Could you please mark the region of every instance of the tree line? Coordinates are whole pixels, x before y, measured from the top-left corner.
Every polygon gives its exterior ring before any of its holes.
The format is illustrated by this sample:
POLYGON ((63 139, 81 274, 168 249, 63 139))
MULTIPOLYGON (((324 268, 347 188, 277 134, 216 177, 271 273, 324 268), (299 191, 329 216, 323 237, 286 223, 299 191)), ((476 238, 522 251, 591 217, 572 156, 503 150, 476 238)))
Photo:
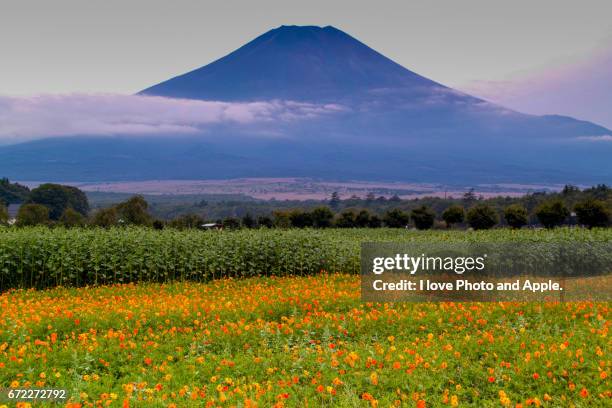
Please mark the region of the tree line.
MULTIPOLYGON (((255 216, 247 212, 241 217, 228 217, 211 220, 198 213, 183 214, 168 220, 158 219, 151 214, 149 203, 141 196, 134 196, 118 204, 92 211, 85 193, 75 187, 48 183, 31 190, 18 185, 9 189, 2 190, 2 186, 14 186, 4 179, 0 181, 0 193, 18 191, 24 202, 19 209, 15 222, 16 226, 46 225, 59 225, 67 227, 86 226, 109 227, 123 225, 142 225, 160 229, 167 227, 180 229, 201 228, 208 222, 227 229, 248 228, 415 228, 421 230, 436 228, 458 228, 487 229, 499 226, 519 228, 532 224, 533 219, 546 228, 551 228, 569 223, 581 224, 588 228, 610 226, 610 208, 612 189, 601 185, 583 191, 573 186, 566 186, 560 193, 551 195, 538 202, 537 206, 524 205, 524 200, 531 201, 533 197, 522 197, 502 207, 492 205, 491 201, 476 197, 473 191, 467 191, 461 200, 449 199, 443 210, 438 206, 427 205, 427 199, 403 200, 394 197, 384 200, 385 204, 391 202, 396 205, 379 212, 375 208, 343 207, 343 202, 356 199, 342 200, 337 193, 332 194, 330 200, 314 208, 274 209, 268 213, 255 216), (406 203, 413 204, 410 209, 402 208, 406 203)), ((9 224, 7 208, 0 201, 0 224, 9 224)))

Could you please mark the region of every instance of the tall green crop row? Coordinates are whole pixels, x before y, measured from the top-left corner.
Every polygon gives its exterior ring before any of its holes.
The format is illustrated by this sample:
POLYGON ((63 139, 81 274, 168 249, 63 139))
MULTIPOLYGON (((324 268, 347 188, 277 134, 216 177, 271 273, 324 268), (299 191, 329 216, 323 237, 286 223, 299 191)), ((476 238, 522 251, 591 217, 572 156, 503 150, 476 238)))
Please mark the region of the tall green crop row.
POLYGON ((71 229, 35 227, 21 229, 0 227, 0 291, 12 288, 41 288, 53 286, 77 286, 144 281, 163 282, 175 280, 189 280, 202 281, 223 277, 245 277, 259 275, 303 275, 317 273, 321 271, 359 273, 360 242, 368 241, 395 242, 409 241, 422 242, 501 242, 608 241, 612 239, 612 230, 557 229, 553 231, 497 230, 473 232, 457 231, 412 231, 385 229, 270 230, 208 231, 180 231, 168 229, 162 231, 140 228, 89 229, 71 229))

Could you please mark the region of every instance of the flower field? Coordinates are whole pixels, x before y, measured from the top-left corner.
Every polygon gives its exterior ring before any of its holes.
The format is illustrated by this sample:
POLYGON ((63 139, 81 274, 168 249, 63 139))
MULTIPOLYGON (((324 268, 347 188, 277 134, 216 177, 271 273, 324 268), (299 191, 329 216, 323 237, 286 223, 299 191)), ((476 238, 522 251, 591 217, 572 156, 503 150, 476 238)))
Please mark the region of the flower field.
POLYGON ((373 304, 360 302, 359 275, 324 273, 307 276, 257 277, 242 279, 227 278, 205 282, 122 284, 94 287, 7 291, 0 295, 0 386, 66 388, 72 407, 193 407, 208 406, 269 407, 274 406, 309 407, 330 406, 353 407, 399 406, 420 407, 457 406, 492 407, 603 407, 612 405, 609 303, 419 303, 373 304))

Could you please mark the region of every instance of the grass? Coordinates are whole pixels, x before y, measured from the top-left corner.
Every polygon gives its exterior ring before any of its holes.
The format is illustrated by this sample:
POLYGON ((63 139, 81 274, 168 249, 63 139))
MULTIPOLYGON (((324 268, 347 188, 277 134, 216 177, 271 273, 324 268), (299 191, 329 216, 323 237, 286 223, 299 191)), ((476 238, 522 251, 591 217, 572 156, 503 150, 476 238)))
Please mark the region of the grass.
POLYGON ((360 302, 360 276, 324 273, 307 276, 263 277, 213 280, 207 283, 147 283, 43 290, 11 290, 0 295, 0 386, 67 388, 72 406, 131 407, 269 406, 314 407, 463 406, 486 407, 513 406, 588 407, 611 406, 610 303, 408 303, 384 304, 360 302))

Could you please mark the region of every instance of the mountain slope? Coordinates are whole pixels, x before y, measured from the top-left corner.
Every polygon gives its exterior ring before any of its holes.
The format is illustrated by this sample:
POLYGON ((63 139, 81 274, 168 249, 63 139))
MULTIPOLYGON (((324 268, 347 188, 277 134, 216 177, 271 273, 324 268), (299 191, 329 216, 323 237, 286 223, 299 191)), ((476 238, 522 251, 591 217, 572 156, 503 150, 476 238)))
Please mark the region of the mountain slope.
POLYGON ((279 99, 322 101, 336 101, 344 96, 375 89, 406 89, 418 93, 428 88, 445 88, 438 84, 409 71, 345 33, 331 26, 322 28, 313 26, 281 26, 262 35, 235 51, 210 64, 143 90, 140 94, 183 98, 233 101, 279 99))

